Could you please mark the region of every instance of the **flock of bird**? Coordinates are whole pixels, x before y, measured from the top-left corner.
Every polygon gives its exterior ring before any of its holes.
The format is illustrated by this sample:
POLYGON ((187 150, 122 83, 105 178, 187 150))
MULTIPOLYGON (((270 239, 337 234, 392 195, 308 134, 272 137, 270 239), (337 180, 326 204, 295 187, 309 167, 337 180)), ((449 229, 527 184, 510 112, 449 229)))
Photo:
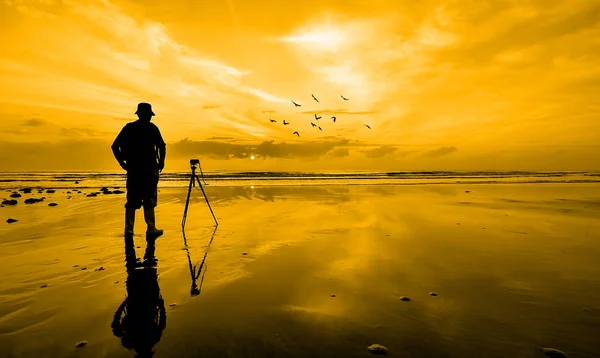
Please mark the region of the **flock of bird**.
MULTIPOLYGON (((318 125, 311 121, 311 126, 314 128, 318 128, 322 132, 322 128, 318 125)), ((321 119, 323 117, 316 115, 318 114, 314 114, 314 118, 316 122, 317 121, 321 119)), ((297 103, 293 100, 291 100, 295 107, 301 107, 302 105, 297 103)), ((312 98, 318 103, 320 103, 318 99, 312 94, 311 93, 312 98)), ((350 100, 342 95, 341 94, 341 98, 345 101, 350 100)), ((335 123, 337 119, 335 116, 330 117, 333 121, 335 123)), ((293 134, 298 136, 299 137, 300 135, 298 131, 294 131, 293 134)), ((289 125, 290 123, 283 120, 283 125, 289 125)), ((371 129, 370 125, 364 124, 365 128, 371 129)), ((275 123, 278 121, 271 119, 270 120, 271 123, 275 123)))

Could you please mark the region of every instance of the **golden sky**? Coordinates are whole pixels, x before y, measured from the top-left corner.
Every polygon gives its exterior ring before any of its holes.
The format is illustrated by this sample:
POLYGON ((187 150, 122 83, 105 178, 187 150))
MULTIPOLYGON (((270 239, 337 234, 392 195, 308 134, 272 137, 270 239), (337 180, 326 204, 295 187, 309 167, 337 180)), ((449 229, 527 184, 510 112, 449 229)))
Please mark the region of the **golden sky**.
POLYGON ((600 2, 587 0, 400 1, 311 0, 283 5, 280 1, 254 0, 176 1, 0 0, 0 117, 2 170, 49 169, 118 169, 108 146, 125 123, 133 119, 137 102, 151 102, 168 149, 167 170, 186 170, 184 161, 190 157, 206 158, 212 169, 280 170, 600 170, 600 66, 600 2), (321 125, 323 132, 310 126, 310 121, 321 125), (296 109, 291 100, 303 105, 296 109), (323 117, 315 122, 315 112, 323 117))

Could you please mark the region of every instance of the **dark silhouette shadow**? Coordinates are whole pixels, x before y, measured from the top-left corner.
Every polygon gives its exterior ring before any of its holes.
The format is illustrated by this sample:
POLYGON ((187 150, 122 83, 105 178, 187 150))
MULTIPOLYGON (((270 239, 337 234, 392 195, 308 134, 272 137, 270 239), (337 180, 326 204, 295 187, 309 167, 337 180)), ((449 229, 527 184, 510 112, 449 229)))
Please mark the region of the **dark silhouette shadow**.
MULTIPOLYGON (((190 273, 191 279, 191 283, 190 296, 198 296, 201 291, 205 273, 207 269, 206 260, 208 253, 208 251, 205 252, 203 258, 201 262, 193 265, 190 253, 184 228, 182 228, 182 232, 190 273), (197 283, 198 279, 199 279, 201 274, 200 284, 197 283)), ((215 226, 210 240, 207 246, 207 250, 209 249, 214 239, 217 228, 217 226, 215 226)))
POLYGON ((156 265, 157 261, 154 255, 156 239, 147 238, 147 245, 143 263, 137 258, 134 245, 133 237, 128 235, 125 239, 125 257, 127 272, 127 280, 126 284, 127 296, 114 315, 111 327, 114 335, 121 339, 122 346, 136 352, 136 357, 154 357, 153 347, 159 342, 166 325, 166 312, 158 281, 158 277, 156 265))

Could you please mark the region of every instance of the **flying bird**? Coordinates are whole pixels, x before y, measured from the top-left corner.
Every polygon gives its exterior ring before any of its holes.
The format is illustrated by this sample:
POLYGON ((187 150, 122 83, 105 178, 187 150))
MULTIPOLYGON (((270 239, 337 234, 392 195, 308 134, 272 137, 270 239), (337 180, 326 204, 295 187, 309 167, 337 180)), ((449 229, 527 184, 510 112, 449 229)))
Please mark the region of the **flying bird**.
POLYGON ((318 129, 322 131, 321 127, 319 125, 318 129))
POLYGON ((334 116, 330 117, 332 118, 334 123, 336 122, 336 117, 334 116))
POLYGON ((298 132, 296 131, 292 133, 295 134, 299 137, 300 136, 298 132))
POLYGON ((270 119, 270 122, 273 122, 271 123, 276 122, 276 120, 270 119))
POLYGON ((311 122, 312 127, 316 127, 316 124, 311 122))
POLYGON ((318 103, 320 103, 317 98, 313 95, 311 93, 312 98, 318 103))
POLYGON ((342 95, 341 96, 342 99, 347 101, 348 100, 350 99, 346 98, 342 95))
POLYGON ((369 129, 371 129, 371 127, 369 125, 365 124, 364 125, 369 129))
POLYGON ((316 113, 315 115, 315 119, 318 120, 322 118, 323 117, 318 117, 316 113))
POLYGON ((284 120, 283 123, 284 125, 288 125, 289 123, 284 120))
POLYGON ((292 100, 292 103, 296 106, 294 107, 299 107, 302 105, 298 104, 292 100))

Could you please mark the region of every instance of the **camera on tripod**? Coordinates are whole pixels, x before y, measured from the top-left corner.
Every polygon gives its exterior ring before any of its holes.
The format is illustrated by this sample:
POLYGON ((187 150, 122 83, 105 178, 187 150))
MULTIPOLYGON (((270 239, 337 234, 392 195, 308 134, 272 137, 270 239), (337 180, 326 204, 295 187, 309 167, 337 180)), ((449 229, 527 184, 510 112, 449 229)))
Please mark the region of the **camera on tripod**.
MULTIPOLYGON (((192 187, 196 187, 196 182, 202 192, 215 222, 216 226, 219 226, 216 217, 215 217, 209 202, 200 179, 196 173, 196 169, 199 169, 203 180, 204 180, 202 170, 199 159, 190 159, 190 163, 191 173, 186 202, 182 222, 182 229, 184 229, 185 225, 191 192, 192 187)), ((205 181, 205 185, 209 185, 206 183, 205 181)))

